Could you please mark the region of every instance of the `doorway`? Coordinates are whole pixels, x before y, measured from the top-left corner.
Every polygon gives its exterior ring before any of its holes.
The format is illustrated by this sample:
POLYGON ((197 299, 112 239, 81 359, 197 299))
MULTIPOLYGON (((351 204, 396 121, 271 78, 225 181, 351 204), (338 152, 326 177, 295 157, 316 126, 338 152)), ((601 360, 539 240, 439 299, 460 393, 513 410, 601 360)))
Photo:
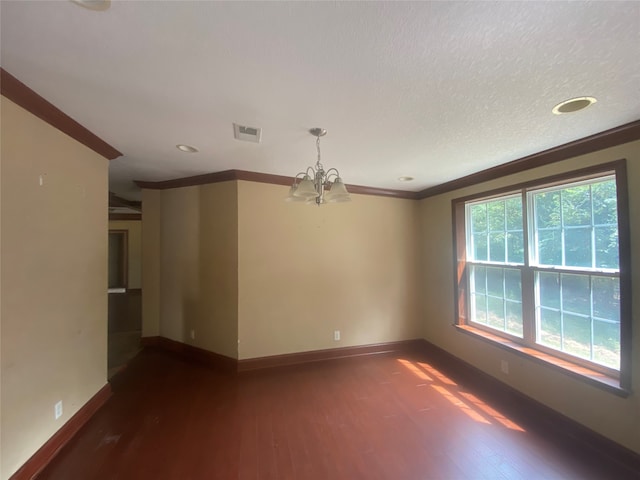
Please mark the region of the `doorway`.
POLYGON ((110 378, 123 368, 140 350, 141 328, 141 288, 130 288, 131 284, 130 280, 132 276, 135 284, 136 275, 131 271, 131 267, 136 267, 135 257, 140 255, 135 251, 141 247, 135 244, 140 225, 140 221, 136 222, 110 222, 110 226, 116 223, 118 228, 109 228, 108 251, 108 378, 110 378))

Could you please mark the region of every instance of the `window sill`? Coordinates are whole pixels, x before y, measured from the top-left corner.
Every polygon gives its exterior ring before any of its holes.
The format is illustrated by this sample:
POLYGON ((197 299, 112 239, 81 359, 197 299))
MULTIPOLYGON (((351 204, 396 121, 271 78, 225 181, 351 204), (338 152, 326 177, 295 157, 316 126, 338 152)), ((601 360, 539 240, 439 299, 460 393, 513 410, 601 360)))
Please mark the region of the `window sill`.
POLYGON ((536 350, 528 347, 523 346, 512 341, 468 325, 453 325, 457 330, 475 337, 533 361, 550 367, 560 371, 574 378, 576 378, 621 397, 627 397, 630 392, 620 387, 618 379, 608 376, 604 374, 536 350))

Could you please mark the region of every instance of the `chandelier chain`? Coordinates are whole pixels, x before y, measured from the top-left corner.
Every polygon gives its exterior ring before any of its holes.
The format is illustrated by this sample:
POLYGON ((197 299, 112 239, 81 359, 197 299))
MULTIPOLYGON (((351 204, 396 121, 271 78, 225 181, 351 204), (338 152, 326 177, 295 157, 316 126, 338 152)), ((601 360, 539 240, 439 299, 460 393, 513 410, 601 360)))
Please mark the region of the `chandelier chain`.
POLYGON ((322 169, 321 157, 320 148, 320 137, 318 136, 316 140, 317 152, 317 162, 316 164, 319 169, 322 169))

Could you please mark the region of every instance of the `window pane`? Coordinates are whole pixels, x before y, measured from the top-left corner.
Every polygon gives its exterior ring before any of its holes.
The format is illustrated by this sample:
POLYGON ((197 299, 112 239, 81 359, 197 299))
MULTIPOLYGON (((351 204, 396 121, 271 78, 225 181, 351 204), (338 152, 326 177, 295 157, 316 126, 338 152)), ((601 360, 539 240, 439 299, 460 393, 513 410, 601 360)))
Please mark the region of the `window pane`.
POLYGON ((537 341, 541 344, 556 349, 561 350, 561 319, 559 311, 544 308, 540 308, 539 313, 540 317, 539 326, 537 333, 537 341))
POLYGON ((521 271, 517 269, 505 269, 494 267, 485 267, 471 266, 472 298, 474 309, 472 321, 484 324, 492 328, 521 337, 523 336, 521 271))
POLYGON ((516 263, 524 263, 524 244, 522 198, 518 197, 496 199, 482 203, 470 205, 467 210, 468 218, 468 226, 472 243, 469 253, 473 260, 480 261, 489 261, 499 263, 511 262, 516 263))
POLYGON ((499 298, 488 297, 488 309, 487 324, 492 327, 504 331, 504 307, 503 300, 499 298))
POLYGON ((619 268, 618 249, 618 236, 617 227, 595 227, 596 268, 608 268, 617 269, 619 268))
POLYGON ((562 198, 562 206, 563 222, 564 226, 570 226, 591 225, 591 202, 590 185, 581 185, 563 189, 561 194, 562 198))
POLYGON ((489 246, 489 260, 496 262, 505 262, 505 234, 502 232, 498 233, 490 233, 489 236, 490 243, 489 246))
POLYGON ((488 254, 487 247, 488 247, 486 234, 473 234, 473 259, 480 261, 484 261, 488 260, 488 254))
POLYGON ((552 273, 544 273, 542 272, 538 274, 540 306, 544 306, 559 309, 560 307, 560 290, 559 275, 552 273))
POLYGON ((617 268, 618 262, 617 217, 617 205, 615 180, 607 180, 582 185, 572 186, 544 192, 533 193, 535 220, 534 224, 535 256, 539 265, 562 266, 585 268, 617 268))
POLYGON ((548 230, 538 232, 538 260, 541 265, 551 265, 562 266, 562 249, 561 230, 548 230))
POLYGON ((612 368, 619 369, 620 365, 620 327, 619 323, 615 323, 603 322, 595 320, 593 325, 594 331, 593 335, 594 341, 594 361, 612 368))
POLYGON ((589 318, 582 317, 565 313, 563 317, 563 323, 564 351, 573 355, 583 358, 590 359, 591 355, 591 323, 589 318))
POLYGON ((617 226, 617 198, 615 180, 614 179, 592 184, 593 208, 594 224, 599 225, 612 225, 617 226))
POLYGON ((472 275, 473 281, 472 290, 476 293, 482 293, 482 294, 486 293, 486 269, 483 267, 472 266, 472 275))
POLYGON ((507 235, 507 262, 514 263, 524 263, 524 249, 523 232, 522 231, 518 232, 509 232, 507 235))
POLYGON ((505 201, 506 215, 507 224, 506 226, 507 230, 512 230, 523 231, 522 201, 521 197, 516 198, 510 198, 505 201))
POLYGON ((589 276, 583 275, 562 274, 561 276, 562 288, 562 305, 564 311, 586 315, 590 315, 591 304, 590 295, 589 276))
POLYGON ((474 205, 470 207, 471 213, 471 231, 474 233, 480 232, 484 232, 487 230, 486 207, 483 203, 480 205, 474 205))
POLYGON ((521 280, 521 274, 519 270, 505 269, 505 298, 511 300, 521 302, 522 293, 521 280))
POLYGON ((486 324, 487 321, 486 316, 487 316, 486 309, 486 296, 477 294, 475 296, 475 300, 474 304, 475 308, 475 316, 473 316, 472 320, 479 323, 486 324))
POLYGON ((487 293, 490 295, 502 298, 504 294, 503 283, 503 272, 501 268, 487 268, 487 293))
POLYGON ((595 277, 592 279, 593 299, 593 312, 594 316, 603 319, 611 320, 616 322, 620 322, 620 299, 619 278, 595 277))
POLYGON ((557 228, 561 228, 560 201, 560 193, 557 191, 551 192, 538 193, 534 195, 535 203, 535 210, 536 214, 535 218, 536 222, 536 228, 548 228, 552 227, 557 228))
POLYGON ((579 228, 565 229, 565 265, 569 266, 588 267, 592 267, 592 260, 591 227, 579 227, 579 228))
POLYGON ((522 304, 514 302, 506 301, 507 327, 506 331, 511 334, 522 337, 523 333, 522 312, 522 304))
POLYGON ((505 231, 505 200, 497 200, 486 203, 487 209, 487 213, 489 229, 491 231, 505 231))
POLYGON ((536 341, 541 344, 600 364, 619 369, 620 354, 619 291, 619 279, 615 277, 607 277, 594 275, 559 274, 543 272, 538 272, 536 285, 538 289, 536 299, 536 341))

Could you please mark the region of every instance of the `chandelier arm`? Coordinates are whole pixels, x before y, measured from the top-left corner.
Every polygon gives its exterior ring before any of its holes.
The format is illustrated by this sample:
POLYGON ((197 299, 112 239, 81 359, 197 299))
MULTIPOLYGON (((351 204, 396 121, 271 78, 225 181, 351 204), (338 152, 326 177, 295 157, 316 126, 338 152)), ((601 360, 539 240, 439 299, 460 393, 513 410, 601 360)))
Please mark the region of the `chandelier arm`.
POLYGON ((325 174, 326 178, 326 181, 330 181, 330 175, 335 175, 336 179, 340 177, 339 171, 335 168, 333 168, 333 167, 328 170, 327 170, 325 174))
POLYGON ((298 173, 297 173, 293 180, 293 184, 295 185, 297 180, 302 179, 298 177, 303 177, 307 174, 304 172, 300 172, 298 173))

